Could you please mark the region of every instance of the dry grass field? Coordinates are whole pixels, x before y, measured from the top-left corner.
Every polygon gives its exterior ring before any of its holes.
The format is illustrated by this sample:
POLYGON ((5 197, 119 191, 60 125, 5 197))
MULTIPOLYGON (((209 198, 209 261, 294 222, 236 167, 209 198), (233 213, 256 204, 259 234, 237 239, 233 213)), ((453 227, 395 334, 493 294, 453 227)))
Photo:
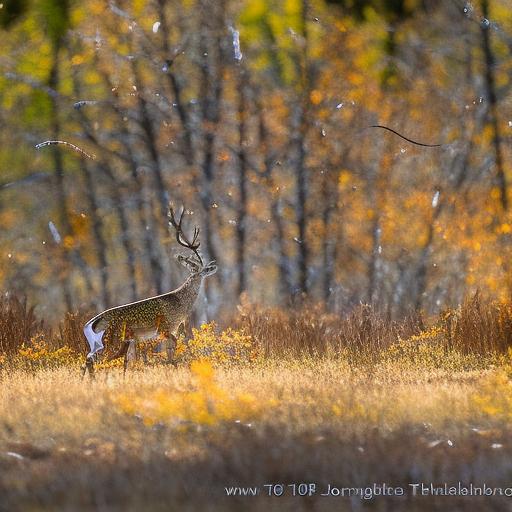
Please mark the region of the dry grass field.
POLYGON ((119 367, 98 368, 95 380, 81 379, 78 362, 61 347, 24 346, 15 354, 4 356, 0 379, 0 510, 213 510, 404 510, 510 510, 512 496, 424 496, 410 484, 470 486, 508 495, 512 486, 512 360, 505 346, 510 307, 475 300, 406 337, 394 336, 411 328, 412 323, 385 326, 375 313, 350 317, 335 327, 326 316, 315 323, 305 314, 282 317, 275 312, 242 313, 232 330, 214 331, 207 326, 195 331, 178 368, 159 364, 133 366, 125 377, 119 367), (366 329, 375 342, 359 347, 354 337, 344 344, 339 340, 358 326, 359 335, 366 329), (404 487, 405 496, 375 496, 374 486, 404 487), (295 338, 287 331, 301 322, 309 324, 309 344, 298 345, 306 325, 295 338), (477 328, 488 329, 492 322, 493 341, 477 328), (330 486, 346 496, 325 495, 330 486), (254 340, 251 351, 242 351, 249 338, 254 340), (196 349, 203 357, 185 358, 196 349), (256 496, 227 496, 242 491, 256 496), (318 332, 337 343, 320 340, 318 332))

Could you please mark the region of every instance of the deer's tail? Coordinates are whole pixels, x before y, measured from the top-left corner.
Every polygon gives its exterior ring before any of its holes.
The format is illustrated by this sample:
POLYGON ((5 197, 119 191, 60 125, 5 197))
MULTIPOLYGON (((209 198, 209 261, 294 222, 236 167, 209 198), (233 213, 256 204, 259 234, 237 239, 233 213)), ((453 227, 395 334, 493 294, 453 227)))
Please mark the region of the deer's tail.
POLYGON ((100 351, 103 350, 104 346, 102 340, 106 329, 95 332, 94 328, 98 322, 99 319, 96 317, 87 322, 84 327, 83 331, 86 338, 88 342, 90 347, 90 351, 87 356, 87 359, 93 358, 94 355, 100 351))

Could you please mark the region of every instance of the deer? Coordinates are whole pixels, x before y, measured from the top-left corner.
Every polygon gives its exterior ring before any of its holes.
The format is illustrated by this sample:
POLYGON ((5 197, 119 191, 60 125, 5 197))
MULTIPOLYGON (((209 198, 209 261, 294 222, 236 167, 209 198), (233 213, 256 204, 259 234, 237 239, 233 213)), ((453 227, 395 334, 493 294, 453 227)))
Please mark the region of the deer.
POLYGON ((199 293, 203 279, 216 273, 218 264, 213 260, 205 265, 199 251, 200 244, 199 237, 200 229, 196 226, 191 239, 184 233, 182 223, 186 211, 184 207, 178 220, 173 209, 170 205, 168 215, 169 227, 174 228, 177 244, 193 252, 191 255, 177 254, 176 260, 190 272, 181 286, 169 292, 130 303, 110 308, 98 314, 86 322, 83 331, 90 348, 83 371, 84 377, 87 370, 94 377, 94 363, 99 353, 104 349, 103 338, 107 331, 110 338, 116 333, 121 342, 121 347, 118 353, 110 357, 108 361, 124 356, 124 372, 126 373, 130 354, 136 351, 136 346, 141 342, 156 338, 160 334, 164 334, 168 361, 172 363, 179 334, 185 331, 185 322, 189 317, 199 293))

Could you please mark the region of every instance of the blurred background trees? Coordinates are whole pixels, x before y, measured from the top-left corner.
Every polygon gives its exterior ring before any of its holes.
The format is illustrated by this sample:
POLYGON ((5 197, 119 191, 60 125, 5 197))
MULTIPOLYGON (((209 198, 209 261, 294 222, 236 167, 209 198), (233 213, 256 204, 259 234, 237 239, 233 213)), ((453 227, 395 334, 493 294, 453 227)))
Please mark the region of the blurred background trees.
POLYGON ((0 281, 4 290, 27 294, 50 317, 75 308, 105 307, 169 290, 184 279, 171 257, 175 247, 167 229, 166 204, 185 204, 202 230, 202 254, 219 262, 220 272, 208 282, 200 309, 205 317, 231 310, 244 296, 257 303, 285 305, 308 299, 339 313, 362 301, 376 304, 394 318, 416 308, 432 313, 456 304, 475 289, 499 299, 510 298, 512 288, 510 199, 512 123, 512 6, 509 0, 482 0, 471 4, 452 0, 353 1, 345 0, 122 0, 107 2, 96 0, 5 0, 0 5, 1 45, 0 52, 0 239, 0 281), (36 143, 55 138, 78 145, 94 160, 59 144, 35 149, 36 143), (368 128, 375 124, 388 126, 412 139, 441 147, 416 146, 383 129, 368 128))

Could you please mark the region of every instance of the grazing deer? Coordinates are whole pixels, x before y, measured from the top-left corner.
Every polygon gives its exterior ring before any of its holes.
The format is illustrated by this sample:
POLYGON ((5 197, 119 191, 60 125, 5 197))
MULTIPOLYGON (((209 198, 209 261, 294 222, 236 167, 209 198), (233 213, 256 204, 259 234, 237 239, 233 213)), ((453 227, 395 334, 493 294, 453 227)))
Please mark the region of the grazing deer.
POLYGON ((111 338, 115 332, 119 337, 122 345, 120 351, 109 359, 111 360, 124 354, 124 370, 126 371, 129 353, 135 350, 136 343, 154 338, 160 333, 165 333, 168 361, 172 362, 178 334, 189 316, 200 290, 203 279, 217 272, 217 262, 212 261, 205 265, 198 251, 200 244, 199 239, 199 228, 195 227, 191 242, 183 232, 182 224, 185 208, 177 222, 173 209, 169 207, 168 217, 170 226, 174 228, 178 244, 192 251, 194 255, 186 256, 181 254, 177 255, 177 260, 190 271, 190 275, 180 287, 170 292, 131 303, 111 308, 106 310, 89 320, 84 327, 84 333, 91 349, 87 356, 84 371, 84 376, 87 369, 92 376, 96 356, 103 348, 103 336, 107 330, 111 338))

